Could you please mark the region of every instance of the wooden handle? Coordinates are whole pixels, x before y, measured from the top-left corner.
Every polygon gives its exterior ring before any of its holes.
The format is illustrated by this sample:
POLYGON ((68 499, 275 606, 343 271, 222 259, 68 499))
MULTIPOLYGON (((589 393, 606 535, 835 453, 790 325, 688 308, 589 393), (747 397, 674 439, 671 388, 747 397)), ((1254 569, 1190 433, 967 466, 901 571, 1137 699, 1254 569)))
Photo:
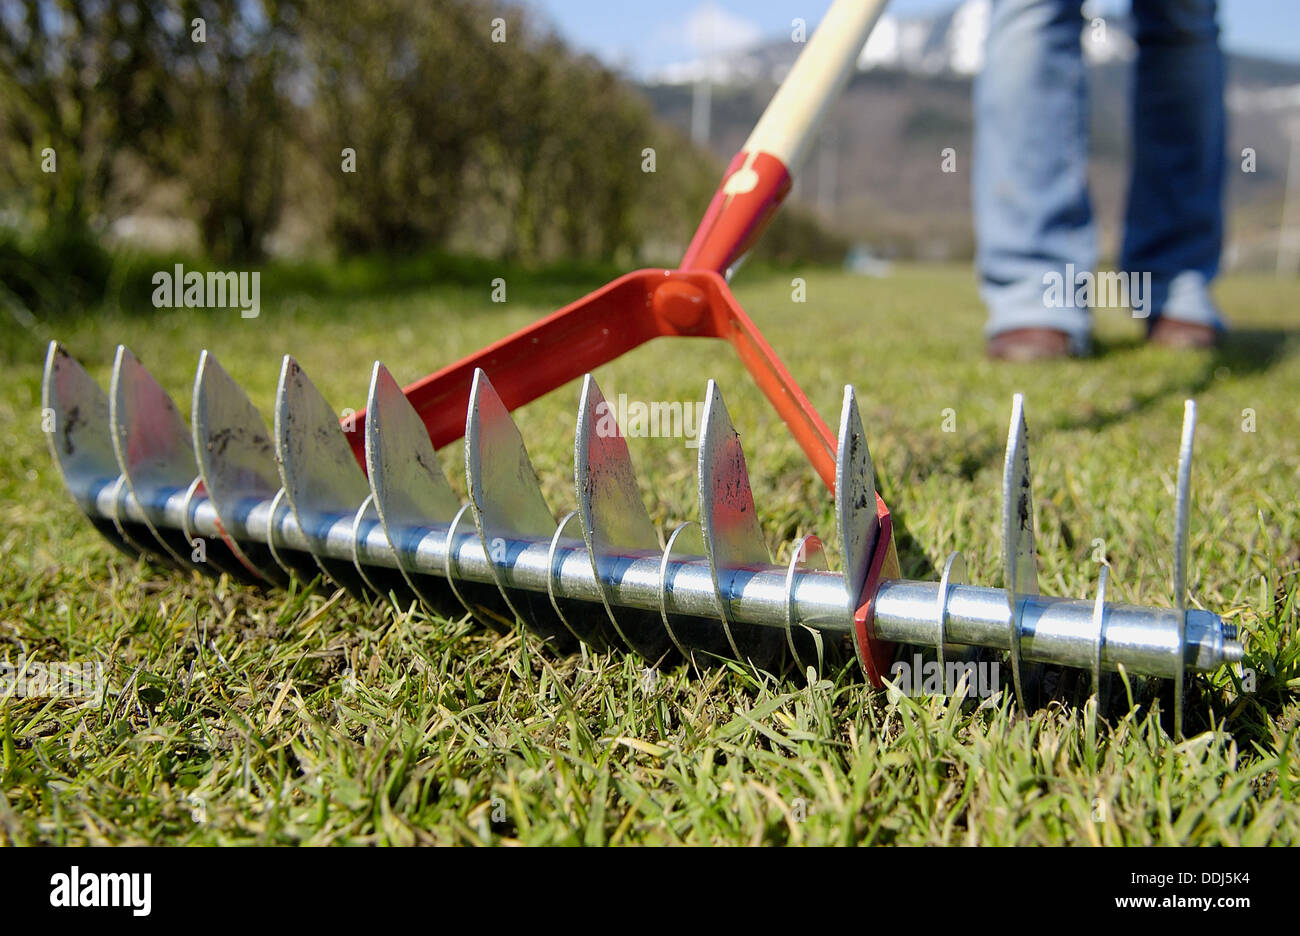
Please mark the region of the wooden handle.
POLYGON ((825 113, 851 75, 864 44, 885 5, 885 0, 836 0, 777 91, 744 146, 731 162, 679 266, 684 270, 709 270, 725 275, 757 239, 792 186, 792 177, 806 156, 825 113))
POLYGON ((886 0, 835 0, 756 125, 743 149, 746 153, 766 152, 781 161, 792 176, 796 173, 813 142, 818 128, 826 112, 847 81, 874 25, 885 7, 886 0))

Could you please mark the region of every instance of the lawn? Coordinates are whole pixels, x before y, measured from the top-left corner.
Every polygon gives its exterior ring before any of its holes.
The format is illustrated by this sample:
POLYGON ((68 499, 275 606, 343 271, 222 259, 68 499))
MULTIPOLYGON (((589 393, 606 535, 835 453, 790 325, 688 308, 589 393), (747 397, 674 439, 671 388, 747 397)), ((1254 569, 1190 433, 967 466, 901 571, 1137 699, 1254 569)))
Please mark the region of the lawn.
MULTIPOLYGON (((1002 453, 1013 392, 1026 394, 1043 593, 1090 597, 1104 556, 1118 600, 1170 606, 1173 490, 1183 399, 1199 400, 1190 572, 1192 602, 1243 628, 1252 686, 1227 669, 1192 681, 1184 743, 1165 736, 1150 686, 1134 685, 1139 705, 1099 718, 1086 697, 1021 716, 1002 697, 976 705, 871 692, 852 668, 811 681, 796 673, 780 679, 735 666, 698 673, 679 666, 648 680, 632 655, 547 656, 535 642, 376 603, 366 607, 318 582, 268 594, 126 560, 98 536, 65 495, 41 434, 40 379, 45 340, 57 336, 106 387, 115 344, 125 342, 186 411, 199 349, 211 349, 269 419, 282 352, 293 353, 335 408, 362 407, 374 359, 407 383, 600 284, 594 275, 525 276, 493 271, 430 287, 411 276, 264 277, 260 318, 244 321, 233 311, 101 309, 74 322, 10 321, 0 350, 0 538, 0 657, 105 662, 109 688, 103 703, 35 699, 1 702, 0 843, 502 843, 1294 844, 1300 837, 1300 659, 1296 599, 1300 574, 1300 342, 1294 329, 1295 283, 1245 275, 1224 279, 1218 294, 1237 330, 1220 351, 1180 353, 1145 347, 1138 326, 1119 312, 1101 313, 1096 357, 1047 366, 991 364, 982 358, 982 312, 966 267, 904 267, 885 280, 806 270, 806 303, 792 302, 792 273, 744 270, 735 291, 823 414, 834 423, 844 383, 856 384, 881 490, 896 515, 904 575, 930 579, 952 549, 965 551, 971 583, 1001 585, 998 526, 1002 453), (489 302, 495 275, 507 279, 507 303, 489 302)), ((716 377, 745 445, 759 514, 774 555, 807 531, 834 541, 832 500, 724 343, 655 342, 596 373, 608 399, 701 400, 706 377, 716 377)), ((556 515, 575 506, 571 462, 578 387, 571 384, 516 414, 556 515)), ((679 439, 630 439, 644 498, 660 530, 695 517, 694 451, 679 439)), ((464 494, 463 452, 455 445, 439 453, 453 485, 464 494)))

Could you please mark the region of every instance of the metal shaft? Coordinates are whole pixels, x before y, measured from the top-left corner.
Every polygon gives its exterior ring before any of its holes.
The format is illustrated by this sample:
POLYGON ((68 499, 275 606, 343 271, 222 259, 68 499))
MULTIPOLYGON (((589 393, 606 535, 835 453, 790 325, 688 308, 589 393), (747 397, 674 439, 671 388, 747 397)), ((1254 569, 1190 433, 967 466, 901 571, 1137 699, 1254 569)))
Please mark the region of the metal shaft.
MULTIPOLYGON (((496 547, 508 557, 503 570, 510 587, 598 604, 606 587, 621 606, 658 612, 661 608, 661 554, 625 555, 598 582, 581 539, 561 539, 553 550, 548 541, 505 539, 496 547)), ((832 636, 847 636, 851 628, 841 573, 797 569, 788 585, 786 569, 769 565, 729 579, 723 596, 747 624, 783 629, 787 626, 786 597, 791 596, 795 623, 832 636)), ((1016 607, 1024 660, 1083 668, 1091 666, 1094 638, 1092 600, 1023 595, 1016 607)), ((1109 603, 1103 668, 1163 677, 1174 676, 1173 651, 1179 637, 1176 611, 1109 603)), ((875 598, 875 630, 882 640, 931 647, 939 640, 938 582, 888 580, 881 583, 875 598)), ((491 585, 496 578, 478 535, 470 529, 448 538, 449 526, 399 528, 394 539, 403 545, 406 562, 430 575, 441 575, 449 556, 461 579, 491 585)), ((998 588, 951 585, 946 606, 946 643, 1006 650, 1011 623, 1006 591, 998 588)), ((355 540, 352 517, 341 517, 315 534, 327 557, 350 563, 355 552, 364 564, 399 569, 399 552, 376 521, 364 526, 355 540)), ((708 618, 715 613, 715 593, 707 558, 683 556, 670 560, 663 603, 669 613, 708 618)), ((1242 657, 1234 631, 1209 611, 1188 612, 1186 667, 1208 672, 1242 657)), ((281 513, 272 531, 270 501, 248 504, 236 521, 255 540, 274 535, 285 548, 309 553, 309 541, 290 512, 281 513)), ((220 537, 218 522, 210 500, 190 502, 190 529, 202 537, 220 537)), ((172 490, 157 507, 174 527, 181 528, 187 507, 185 490, 172 490)), ((105 485, 89 497, 105 517, 114 511, 114 487, 105 485)), ((142 522, 145 512, 129 494, 117 508, 133 521, 142 522)))
MULTIPOLYGON (((1021 596, 1016 605, 1015 625, 1019 633, 1023 660, 1088 669, 1092 666, 1095 632, 1093 600, 1021 596)), ((1177 611, 1170 609, 1156 609, 1120 604, 1107 604, 1102 667, 1113 671, 1122 665, 1128 672, 1170 678, 1176 673, 1175 652, 1179 640, 1177 611)), ((875 624, 878 635, 890 641, 934 647, 938 638, 936 607, 939 583, 903 581, 884 581, 876 596, 875 624)), ((1005 592, 1001 589, 963 585, 951 586, 947 602, 946 635, 948 643, 1006 650, 1012 621, 1005 592)), ((1233 628, 1208 611, 1192 610, 1187 615, 1184 667, 1200 671, 1212 671, 1224 663, 1241 660, 1242 650, 1233 628)))
MULTIPOLYGON (((434 610, 466 609, 496 627, 520 620, 558 649, 583 642, 632 648, 655 663, 677 652, 729 655, 777 670, 791 652, 798 664, 816 665, 848 642, 871 554, 884 534, 875 525, 874 474, 851 387, 846 393, 835 494, 846 572, 827 572, 817 537, 805 537, 788 567, 771 564, 756 521, 739 441, 716 387, 710 385, 700 442, 701 526, 680 526, 662 549, 641 504, 622 435, 599 430, 607 407, 590 377, 584 384, 578 427, 575 488, 580 509, 555 525, 513 422, 481 372, 476 379, 464 444, 471 503, 458 507, 415 415, 388 374, 377 365, 369 402, 366 474, 360 470, 334 416, 297 365, 287 358, 278 395, 274 445, 247 400, 208 354, 202 360, 194 397, 193 471, 189 432, 162 390, 123 348, 118 353, 111 400, 55 345, 46 364, 45 401, 54 418, 50 445, 70 492, 101 531, 125 550, 149 552, 176 563, 272 582, 318 571, 355 592, 422 600, 434 610)), ((1210 671, 1243 655, 1234 630, 1209 611, 1148 608, 1035 594, 1033 547, 1020 538, 1007 551, 1023 570, 1018 585, 1007 589, 962 584, 962 564, 950 558, 942 582, 880 581, 871 596, 873 639, 939 648, 956 645, 1014 651, 1019 661, 1177 678, 1183 670, 1210 671)), ((1003 511, 1028 510, 1028 462, 1014 421, 1008 458, 1018 495, 1003 511)), ((1003 528, 1027 531, 1030 521, 1009 513, 1003 528)))

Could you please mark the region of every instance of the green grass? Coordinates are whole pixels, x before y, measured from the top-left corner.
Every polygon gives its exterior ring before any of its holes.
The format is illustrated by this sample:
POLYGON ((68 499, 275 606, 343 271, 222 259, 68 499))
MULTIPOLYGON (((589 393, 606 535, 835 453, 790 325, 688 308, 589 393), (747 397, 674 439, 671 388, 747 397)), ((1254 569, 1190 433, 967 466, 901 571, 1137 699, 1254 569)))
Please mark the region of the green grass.
MULTIPOLYGON (((1293 330, 1295 285, 1264 278, 1226 278, 1219 296, 1239 330, 1220 352, 1175 353, 1143 346, 1135 323, 1114 312, 1100 317, 1098 357, 1048 366, 995 366, 982 359, 982 311, 966 268, 905 268, 885 281, 807 270, 807 304, 792 304, 789 275, 745 271, 736 292, 823 414, 834 420, 844 382, 857 385, 883 494, 896 513, 904 574, 925 579, 953 548, 965 551, 971 582, 1000 585, 998 523, 1001 457, 1012 392, 1027 394, 1043 592, 1091 596, 1102 546, 1119 600, 1166 606, 1171 602, 1172 500, 1183 398, 1200 400, 1191 557, 1192 600, 1243 628, 1256 691, 1247 694, 1227 669, 1192 683, 1186 742, 1170 743, 1151 692, 1135 686, 1141 705, 1099 721, 1085 700, 1016 717, 1003 699, 967 706, 870 692, 851 669, 811 683, 728 667, 698 675, 679 666, 650 685, 630 655, 549 657, 527 636, 497 637, 466 624, 356 603, 319 584, 267 595, 126 560, 100 540, 63 492, 40 430, 39 379, 46 325, 11 325, 1 348, 0 659, 103 660, 110 682, 104 704, 11 699, 0 706, 0 843, 1035 843, 1294 843, 1300 836, 1300 654, 1296 644, 1300 457, 1300 344, 1293 330), (946 408, 954 411, 956 432, 942 431, 946 408), (1241 431, 1249 407, 1257 431, 1241 431)), ((507 305, 489 303, 489 284, 322 292, 309 275, 294 292, 267 281, 259 320, 224 312, 129 313, 107 309, 58 327, 58 336, 105 385, 115 343, 125 341, 186 409, 198 349, 209 347, 269 416, 281 352, 292 351, 335 407, 362 406, 372 360, 382 359, 402 382, 427 373, 599 284, 533 276, 511 285, 507 305)), ((659 341, 597 372, 607 397, 699 400, 706 376, 717 378, 746 447, 760 516, 774 554, 807 531, 833 541, 832 501, 725 344, 659 341)), ((571 384, 517 415, 554 510, 573 507, 571 455, 577 387, 571 384)), ((645 499, 660 529, 695 516, 692 451, 676 440, 631 439, 645 499)), ((452 483, 463 491, 462 455, 455 445, 441 453, 452 483)))

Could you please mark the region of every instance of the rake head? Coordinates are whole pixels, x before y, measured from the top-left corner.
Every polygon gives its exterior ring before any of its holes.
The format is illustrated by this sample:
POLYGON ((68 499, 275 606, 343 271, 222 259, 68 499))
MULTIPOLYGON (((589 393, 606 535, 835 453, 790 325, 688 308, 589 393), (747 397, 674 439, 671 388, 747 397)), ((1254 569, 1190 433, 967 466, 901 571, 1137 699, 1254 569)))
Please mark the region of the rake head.
POLYGON ((830 572, 817 536, 801 539, 786 566, 773 565, 760 528, 740 440, 717 385, 708 382, 698 450, 699 518, 672 529, 663 546, 640 497, 625 437, 609 428, 609 408, 590 373, 582 380, 575 434, 574 509, 556 523, 509 410, 484 370, 473 370, 463 430, 468 503, 461 504, 442 472, 424 421, 381 362, 373 370, 364 425, 349 433, 292 356, 282 362, 272 431, 209 351, 200 355, 189 427, 165 391, 125 347, 118 347, 108 395, 58 343, 50 343, 42 399, 52 418, 48 443, 69 491, 97 528, 121 550, 172 565, 270 587, 319 575, 364 600, 384 596, 405 609, 417 601, 434 614, 469 615, 500 632, 520 623, 554 653, 570 652, 579 645, 636 652, 652 665, 732 658, 778 674, 790 667, 823 671, 855 656, 873 686, 889 677, 895 642, 936 648, 946 692, 958 689, 944 662, 975 646, 1005 651, 1021 707, 1032 703, 1034 663, 1065 665, 1090 670, 1095 685, 1108 670, 1173 678, 1180 701, 1185 670, 1211 670, 1242 655, 1233 630, 1210 612, 1185 609, 1186 520, 1195 406, 1188 404, 1177 501, 1177 591, 1174 609, 1141 608, 1107 602, 1104 570, 1095 601, 1039 596, 1023 400, 1015 397, 1007 450, 1003 510, 1005 588, 967 586, 960 553, 949 557, 939 583, 904 581, 899 575, 890 513, 876 494, 874 471, 854 389, 845 387, 833 471, 841 571, 830 572), (356 460, 349 435, 360 435, 364 462, 356 460))
POLYGON ((1188 404, 1178 478, 1174 608, 1158 610, 1110 603, 1103 568, 1095 600, 1039 596, 1023 400, 1013 401, 1003 492, 1004 589, 967 585, 960 553, 948 558, 940 583, 901 580, 890 512, 880 496, 854 389, 846 386, 837 433, 827 426, 733 296, 726 281, 787 194, 830 102, 847 80, 885 0, 835 0, 721 182, 678 268, 638 270, 403 390, 376 362, 365 412, 348 420, 348 433, 295 360, 283 359, 271 434, 246 396, 207 351, 199 358, 190 429, 167 394, 126 348, 118 349, 108 396, 56 342, 49 347, 43 388, 50 447, 69 491, 101 534, 127 553, 267 586, 320 575, 362 599, 378 595, 444 615, 469 614, 497 631, 521 624, 557 653, 585 645, 634 651, 653 665, 729 657, 778 673, 791 665, 822 670, 854 655, 874 687, 893 674, 894 643, 936 648, 942 678, 935 691, 957 691, 961 676, 944 664, 975 647, 1007 652, 1016 698, 1023 709, 1036 697, 1040 663, 1090 670, 1095 691, 1105 672, 1118 670, 1174 679, 1178 733, 1186 670, 1207 671, 1242 657, 1235 630, 1210 612, 1186 609, 1187 518, 1195 408, 1188 404), (717 385, 708 383, 698 454, 699 520, 681 523, 661 542, 639 495, 626 441, 605 422, 609 409, 589 372, 655 337, 717 338, 729 342, 835 497, 841 571, 829 571, 819 538, 804 537, 785 566, 773 565, 761 532, 740 441, 717 385), (556 523, 510 413, 519 406, 582 377, 575 441, 575 508, 556 523), (460 504, 443 475, 434 452, 463 438, 469 503, 460 504))

